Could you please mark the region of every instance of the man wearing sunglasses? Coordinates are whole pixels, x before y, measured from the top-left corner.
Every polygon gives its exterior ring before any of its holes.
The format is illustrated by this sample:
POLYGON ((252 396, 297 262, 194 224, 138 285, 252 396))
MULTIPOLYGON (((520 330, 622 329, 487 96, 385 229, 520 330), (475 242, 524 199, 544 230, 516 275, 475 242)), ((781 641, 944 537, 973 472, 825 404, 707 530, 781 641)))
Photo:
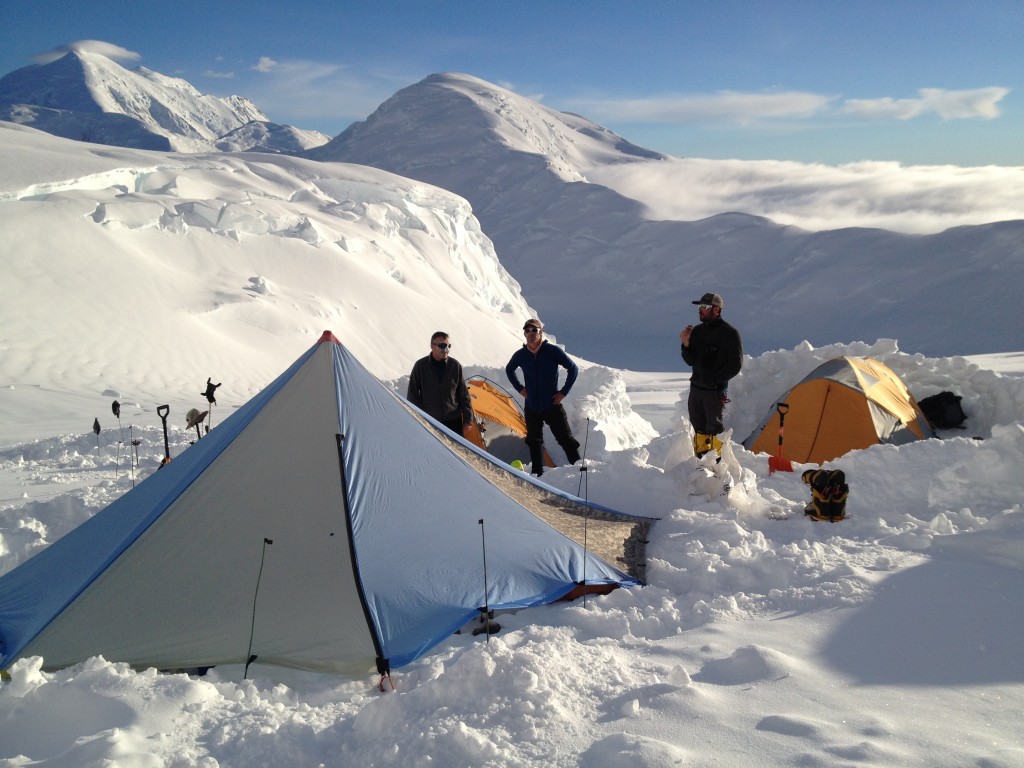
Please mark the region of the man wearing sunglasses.
POLYGON ((720 452, 722 443, 718 436, 724 431, 723 416, 725 405, 728 401, 727 390, 729 381, 739 373, 742 366, 743 348, 739 332, 721 317, 724 301, 718 293, 706 293, 692 304, 698 305, 700 323, 697 327, 689 325, 680 333, 682 358, 692 369, 688 402, 688 414, 694 430, 694 452, 699 458, 712 450, 720 452))
POLYGON ((431 353, 416 361, 411 372, 407 396, 408 400, 454 432, 466 435, 471 428, 474 417, 469 394, 464 380, 462 367, 458 361, 449 356, 451 347, 448 334, 438 330, 431 337, 431 353))
POLYGON ((543 337, 543 325, 534 317, 524 323, 525 344, 513 354, 505 369, 509 382, 525 399, 524 411, 527 428, 526 442, 531 455, 531 472, 538 477, 543 474, 543 426, 547 424, 556 440, 564 451, 571 465, 580 460, 579 443, 573 436, 562 401, 569 392, 578 375, 578 367, 563 350, 547 342, 543 337), (565 368, 567 372, 564 384, 558 388, 559 367, 565 368), (523 382, 519 380, 517 369, 523 372, 523 382))

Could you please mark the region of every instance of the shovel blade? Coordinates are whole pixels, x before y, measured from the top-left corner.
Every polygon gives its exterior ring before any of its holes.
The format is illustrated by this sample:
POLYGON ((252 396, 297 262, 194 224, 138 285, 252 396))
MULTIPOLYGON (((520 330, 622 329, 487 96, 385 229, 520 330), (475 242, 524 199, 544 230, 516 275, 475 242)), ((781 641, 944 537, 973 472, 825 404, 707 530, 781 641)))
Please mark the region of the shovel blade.
POLYGON ((772 474, 777 471, 792 472, 794 471, 791 461, 781 457, 773 456, 768 459, 769 473, 772 474))

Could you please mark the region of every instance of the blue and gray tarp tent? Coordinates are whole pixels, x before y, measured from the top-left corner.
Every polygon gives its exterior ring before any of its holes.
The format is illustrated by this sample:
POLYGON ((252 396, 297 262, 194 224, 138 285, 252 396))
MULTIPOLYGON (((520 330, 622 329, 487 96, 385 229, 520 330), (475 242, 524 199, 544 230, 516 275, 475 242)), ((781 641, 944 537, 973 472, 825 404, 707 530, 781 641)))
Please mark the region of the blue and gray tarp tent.
POLYGON ((637 585, 643 582, 644 546, 652 519, 621 514, 538 484, 441 427, 374 378, 329 331, 275 381, 204 438, 91 519, 0 578, 0 669, 25 656, 42 656, 47 669, 61 668, 96 655, 142 668, 176 669, 246 662, 254 655, 260 662, 318 671, 362 674, 376 668, 383 672, 411 662, 478 615, 482 607, 513 609, 551 602, 575 591, 637 585), (483 571, 484 540, 488 575, 485 599, 483 571))

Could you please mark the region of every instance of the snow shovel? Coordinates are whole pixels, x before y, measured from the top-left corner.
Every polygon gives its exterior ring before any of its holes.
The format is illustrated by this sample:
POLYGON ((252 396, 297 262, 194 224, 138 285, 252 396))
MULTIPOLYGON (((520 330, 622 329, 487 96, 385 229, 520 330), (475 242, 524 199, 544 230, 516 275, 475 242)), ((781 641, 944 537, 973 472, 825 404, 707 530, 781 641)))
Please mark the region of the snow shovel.
POLYGON ((172 460, 169 453, 169 446, 167 424, 167 419, 169 412, 169 405, 161 405, 157 407, 157 415, 161 418, 163 425, 163 434, 164 440, 165 456, 160 465, 161 468, 172 460))
POLYGON ((792 464, 789 460, 782 458, 784 418, 789 409, 788 403, 777 403, 777 409, 779 416, 779 430, 777 455, 769 458, 768 466, 770 475, 777 471, 794 472, 792 464))

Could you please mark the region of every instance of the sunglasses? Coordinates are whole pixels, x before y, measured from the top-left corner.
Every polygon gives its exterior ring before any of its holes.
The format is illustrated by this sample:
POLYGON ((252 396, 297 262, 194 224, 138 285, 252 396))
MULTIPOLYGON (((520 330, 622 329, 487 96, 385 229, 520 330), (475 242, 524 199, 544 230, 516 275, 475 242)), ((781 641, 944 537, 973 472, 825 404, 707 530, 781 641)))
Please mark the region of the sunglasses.
POLYGON ((449 343, 436 343, 432 346, 434 346, 442 350, 442 351, 447 350, 453 346, 449 343))
POLYGON ((713 305, 707 304, 702 304, 698 305, 698 311, 704 311, 713 309, 713 305))
POLYGON ((528 327, 530 328, 524 329, 524 334, 531 335, 540 333, 540 329, 532 327, 528 327))

